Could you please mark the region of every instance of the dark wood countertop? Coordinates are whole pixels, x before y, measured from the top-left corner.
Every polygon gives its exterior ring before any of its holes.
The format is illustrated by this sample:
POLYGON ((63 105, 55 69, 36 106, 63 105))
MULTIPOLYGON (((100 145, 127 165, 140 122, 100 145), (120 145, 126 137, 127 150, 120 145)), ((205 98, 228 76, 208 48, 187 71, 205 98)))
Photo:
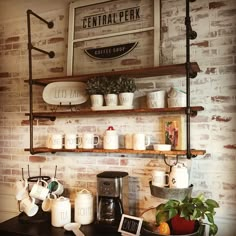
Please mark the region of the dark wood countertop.
MULTIPOLYGON (((22 220, 21 213, 20 215, 12 218, 8 220, 1 223, 0 224, 0 236, 74 236, 73 232, 66 231, 63 227, 57 228, 59 227, 53 227, 50 222, 50 219, 43 221, 28 222, 24 220, 22 220)), ((91 224, 89 225, 84 225, 81 227, 81 231, 86 235, 84 236, 102 236, 106 235, 111 236, 120 236, 121 234, 119 233, 114 229, 107 228, 101 227, 96 226, 96 224, 91 224)))

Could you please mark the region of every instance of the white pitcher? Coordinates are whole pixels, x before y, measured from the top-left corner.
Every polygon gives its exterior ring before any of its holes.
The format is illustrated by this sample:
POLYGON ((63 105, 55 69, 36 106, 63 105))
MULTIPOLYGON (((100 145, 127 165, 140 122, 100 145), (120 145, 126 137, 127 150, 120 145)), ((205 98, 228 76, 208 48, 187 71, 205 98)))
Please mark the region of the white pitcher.
POLYGON ((181 163, 177 163, 174 167, 173 165, 170 175, 169 182, 170 188, 186 188, 188 187, 188 183, 189 179, 188 170, 185 166, 185 165, 181 163))

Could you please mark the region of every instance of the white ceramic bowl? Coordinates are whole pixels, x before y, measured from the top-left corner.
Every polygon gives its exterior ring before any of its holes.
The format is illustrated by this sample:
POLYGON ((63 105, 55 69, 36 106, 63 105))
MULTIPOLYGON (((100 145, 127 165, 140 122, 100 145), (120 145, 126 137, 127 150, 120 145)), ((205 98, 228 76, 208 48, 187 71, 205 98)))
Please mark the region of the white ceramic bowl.
POLYGON ((171 145, 169 144, 153 144, 154 150, 163 151, 170 151, 171 149, 171 145))

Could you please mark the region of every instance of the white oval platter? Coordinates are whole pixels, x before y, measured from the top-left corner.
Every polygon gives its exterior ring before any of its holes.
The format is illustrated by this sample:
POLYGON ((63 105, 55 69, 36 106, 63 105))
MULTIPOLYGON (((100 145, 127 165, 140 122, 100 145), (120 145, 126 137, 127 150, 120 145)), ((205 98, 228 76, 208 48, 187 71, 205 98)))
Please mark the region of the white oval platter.
POLYGON ((70 81, 66 82, 54 82, 49 84, 44 88, 42 97, 45 102, 52 105, 74 105, 81 104, 87 101, 88 100, 88 96, 86 92, 86 84, 82 82, 77 82, 70 81))

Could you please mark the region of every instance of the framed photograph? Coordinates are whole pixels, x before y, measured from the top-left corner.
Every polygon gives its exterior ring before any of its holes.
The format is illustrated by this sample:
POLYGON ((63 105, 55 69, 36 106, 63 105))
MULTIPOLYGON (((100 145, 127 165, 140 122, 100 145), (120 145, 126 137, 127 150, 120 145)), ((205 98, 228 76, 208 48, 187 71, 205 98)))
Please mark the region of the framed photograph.
POLYGON ((138 217, 130 216, 131 215, 122 214, 122 217, 119 225, 118 232, 119 232, 123 235, 136 236, 140 235, 140 233, 142 225, 143 219, 138 217))
POLYGON ((161 139, 163 144, 171 144, 171 149, 174 150, 185 150, 186 148, 185 131, 185 126, 184 117, 182 116, 167 116, 169 117, 164 117, 160 118, 161 124, 162 137, 161 139))
POLYGON ((69 20, 68 45, 67 70, 67 75, 77 75, 91 73, 98 73, 116 70, 124 70, 157 66, 159 65, 160 31, 160 0, 90 0, 86 1, 78 1, 70 3, 69 20))

